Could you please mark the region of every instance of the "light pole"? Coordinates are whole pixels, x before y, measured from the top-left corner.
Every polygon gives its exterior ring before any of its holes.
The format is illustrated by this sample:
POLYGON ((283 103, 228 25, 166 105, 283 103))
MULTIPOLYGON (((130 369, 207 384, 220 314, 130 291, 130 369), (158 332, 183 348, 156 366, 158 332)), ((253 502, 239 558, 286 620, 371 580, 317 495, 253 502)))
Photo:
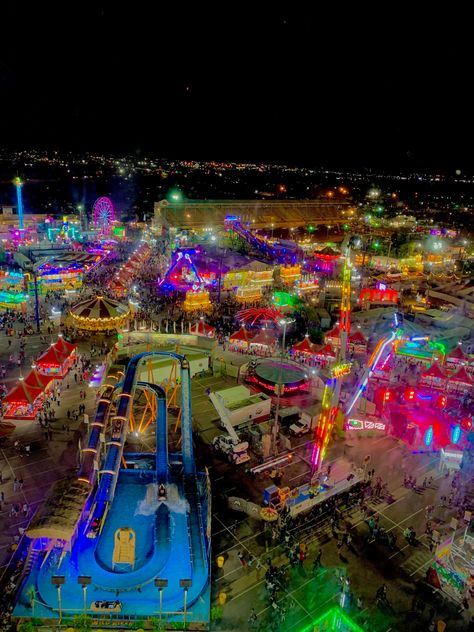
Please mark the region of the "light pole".
POLYGON ((59 622, 61 624, 62 616, 61 592, 61 586, 65 584, 66 583, 65 576, 52 576, 51 579, 51 583, 57 587, 58 602, 59 622))
POLYGON ((35 297, 35 314, 37 333, 40 333, 40 325, 39 304, 38 289, 37 274, 36 270, 33 270, 34 287, 35 297))
POLYGON ((284 356, 286 335, 286 328, 289 323, 293 322, 292 320, 282 319, 279 321, 279 325, 283 327, 283 333, 281 353, 279 372, 279 377, 277 385, 277 402, 275 412, 275 417, 273 427, 272 439, 273 447, 273 453, 275 457, 277 453, 278 425, 279 425, 278 418, 279 413, 282 384, 281 385, 282 380, 283 360, 284 356))
POLYGON ((84 608, 84 615, 87 616, 87 586, 91 584, 91 580, 92 581, 90 576, 78 576, 77 581, 82 587, 83 588, 84 608))
POLYGON ((186 628, 186 624, 187 604, 187 594, 188 590, 192 585, 192 580, 190 579, 181 579, 180 581, 180 585, 184 590, 184 601, 183 622, 183 627, 186 628))
POLYGON ((159 616, 160 622, 162 619, 162 607, 163 589, 167 587, 168 585, 168 581, 167 579, 163 579, 155 578, 154 582, 155 586, 159 589, 159 616))

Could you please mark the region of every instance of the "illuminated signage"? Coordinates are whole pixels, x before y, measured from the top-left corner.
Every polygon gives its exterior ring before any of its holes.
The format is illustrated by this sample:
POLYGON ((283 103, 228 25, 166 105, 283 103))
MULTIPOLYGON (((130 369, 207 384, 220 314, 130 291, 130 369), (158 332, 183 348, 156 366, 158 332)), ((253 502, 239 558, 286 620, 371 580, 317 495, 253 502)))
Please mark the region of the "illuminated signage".
POLYGON ((375 421, 355 419, 349 419, 347 425, 347 430, 374 430, 385 431, 386 427, 386 424, 380 421, 375 421))

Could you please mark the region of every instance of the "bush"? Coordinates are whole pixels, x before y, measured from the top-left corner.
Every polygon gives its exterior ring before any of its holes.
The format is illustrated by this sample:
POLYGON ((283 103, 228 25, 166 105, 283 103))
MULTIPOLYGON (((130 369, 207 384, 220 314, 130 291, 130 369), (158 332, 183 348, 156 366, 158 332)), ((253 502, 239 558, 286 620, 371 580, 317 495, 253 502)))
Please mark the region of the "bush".
POLYGON ((89 632, 92 628, 90 617, 86 615, 76 615, 73 620, 73 626, 77 632, 89 632))

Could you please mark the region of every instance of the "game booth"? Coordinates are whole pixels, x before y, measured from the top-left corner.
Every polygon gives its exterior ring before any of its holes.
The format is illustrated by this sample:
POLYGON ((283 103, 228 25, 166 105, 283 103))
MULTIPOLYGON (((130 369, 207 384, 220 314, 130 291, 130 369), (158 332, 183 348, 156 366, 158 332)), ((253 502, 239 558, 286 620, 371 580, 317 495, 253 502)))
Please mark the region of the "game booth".
POLYGON ((335 362, 336 356, 336 352, 330 344, 324 344, 320 349, 316 351, 315 356, 316 360, 321 366, 325 366, 329 363, 335 362))
POLYGON ((9 420, 34 420, 37 414, 42 408, 44 397, 44 391, 40 386, 36 387, 26 383, 22 378, 19 383, 9 391, 3 399, 2 405, 3 407, 3 418, 9 420))
POLYGON ((208 312, 212 310, 212 306, 209 293, 207 290, 200 290, 196 291, 192 290, 186 291, 186 297, 183 303, 183 310, 187 312, 197 312, 199 311, 208 312))
POLYGON ((257 355, 266 356, 271 355, 275 350, 277 346, 277 339, 274 331, 267 329, 261 329, 250 341, 249 350, 257 355))
POLYGON ((198 320, 194 325, 189 324, 189 333, 200 336, 210 338, 215 338, 216 328, 206 323, 202 320, 198 320))
POLYGON ((262 288, 257 286, 255 287, 249 286, 251 287, 238 287, 235 293, 236 300, 240 303, 255 303, 259 302, 262 297, 262 288))
POLYGON ((229 337, 229 351, 248 352, 251 338, 251 334, 243 327, 229 337))
POLYGON ((420 385, 436 389, 444 390, 446 386, 448 378, 445 374, 441 369, 437 363, 434 363, 425 371, 421 374, 420 385))
POLYGON ((36 364, 39 373, 59 379, 65 378, 76 357, 76 346, 70 343, 66 342, 63 338, 59 338, 57 342, 50 346, 50 348, 37 359, 36 364))
POLYGON ((463 394, 467 393, 470 394, 472 393, 473 381, 471 377, 467 372, 465 367, 461 366, 455 373, 448 378, 447 388, 447 392, 451 394, 463 394))
POLYGON ((357 354, 367 354, 367 341, 363 334, 359 330, 349 335, 348 342, 348 351, 357 354))
POLYGON ((280 267, 280 276, 282 283, 288 286, 293 285, 300 280, 301 276, 301 265, 297 264, 293 266, 284 266, 280 267))
POLYGON ((339 325, 337 325, 324 335, 324 342, 332 347, 336 348, 336 349, 340 347, 340 329, 339 325))
POLYGON ((458 344, 446 357, 445 362, 445 366, 447 370, 455 370, 462 366, 468 366, 469 362, 468 356, 463 352, 462 348, 458 344))
POLYGON ((308 333, 303 340, 295 344, 290 350, 290 355, 296 360, 300 360, 306 363, 314 363, 315 359, 316 349, 315 345, 310 341, 308 333))

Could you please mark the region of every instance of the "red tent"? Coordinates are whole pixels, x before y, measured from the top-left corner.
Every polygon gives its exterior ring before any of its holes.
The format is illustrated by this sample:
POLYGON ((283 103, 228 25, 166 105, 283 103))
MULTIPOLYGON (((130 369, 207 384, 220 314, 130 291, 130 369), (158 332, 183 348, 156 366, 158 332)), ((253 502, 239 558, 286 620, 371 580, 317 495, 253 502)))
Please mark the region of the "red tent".
POLYGON ((276 344, 276 340, 275 333, 271 330, 263 329, 257 333, 250 341, 251 346, 255 344, 258 345, 270 347, 274 346, 276 344))
POLYGON ((457 346, 454 350, 447 355, 447 361, 453 360, 454 362, 461 361, 466 361, 466 363, 468 359, 466 355, 462 350, 460 346, 457 346))
POLYGON ((42 368, 47 367, 61 367, 67 357, 57 349, 53 345, 44 353, 38 358, 37 363, 38 367, 42 368))
POLYGON ((210 338, 214 338, 215 334, 216 328, 207 324, 201 320, 196 323, 190 328, 190 333, 210 338))
POLYGON ((315 346, 310 341, 308 336, 305 337, 301 342, 297 343, 292 347, 292 351, 295 353, 315 354, 315 346))
POLYGON ((363 344, 367 344, 367 342, 364 336, 360 331, 353 332, 355 333, 349 335, 349 341, 350 343, 363 344))
POLYGON ((336 325, 334 328, 325 334, 325 338, 339 338, 340 332, 340 327, 336 325))
POLYGON ((325 344, 322 348, 317 351, 316 354, 317 356, 330 357, 335 358, 336 354, 333 348, 330 344, 325 344))
POLYGON ((11 389, 3 399, 3 403, 20 404, 24 404, 26 405, 34 403, 37 398, 43 393, 43 389, 39 387, 34 387, 27 384, 22 380, 12 389, 11 389))
POLYGON ((68 356, 75 352, 77 347, 73 344, 66 341, 63 337, 59 337, 55 344, 52 346, 56 349, 64 356, 68 356))
POLYGON ((244 342, 249 343, 251 337, 245 328, 242 327, 242 328, 230 336, 229 341, 231 342, 236 341, 240 341, 244 342))
POLYGON ((450 380, 448 381, 461 383, 471 385, 472 383, 472 379, 469 375, 464 367, 462 367, 448 379, 450 380))
POLYGON ((446 375, 442 372, 438 364, 434 363, 434 364, 430 366, 427 370, 422 373, 422 378, 426 377, 438 379, 446 379, 446 375))
POLYGON ((36 370, 36 368, 33 368, 24 380, 24 382, 26 385, 38 388, 45 390, 47 387, 54 379, 52 376, 43 375, 36 370))

